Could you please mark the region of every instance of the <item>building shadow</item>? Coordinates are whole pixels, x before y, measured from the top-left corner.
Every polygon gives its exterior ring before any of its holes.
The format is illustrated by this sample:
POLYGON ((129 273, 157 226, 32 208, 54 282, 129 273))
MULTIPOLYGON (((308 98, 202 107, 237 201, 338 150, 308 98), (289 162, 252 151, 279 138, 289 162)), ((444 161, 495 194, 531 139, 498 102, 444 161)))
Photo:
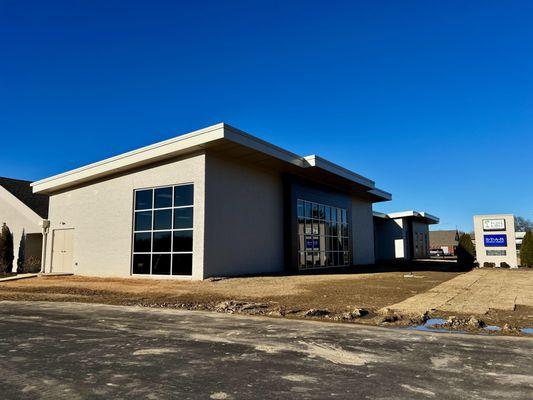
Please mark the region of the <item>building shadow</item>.
POLYGON ((295 271, 291 270, 274 273, 268 273, 241 275, 229 276, 226 278, 263 277, 302 276, 309 275, 350 275, 393 272, 424 272, 428 271, 445 272, 469 272, 472 268, 462 266, 458 264, 456 260, 428 259, 423 260, 399 260, 378 262, 377 264, 314 269, 295 271))

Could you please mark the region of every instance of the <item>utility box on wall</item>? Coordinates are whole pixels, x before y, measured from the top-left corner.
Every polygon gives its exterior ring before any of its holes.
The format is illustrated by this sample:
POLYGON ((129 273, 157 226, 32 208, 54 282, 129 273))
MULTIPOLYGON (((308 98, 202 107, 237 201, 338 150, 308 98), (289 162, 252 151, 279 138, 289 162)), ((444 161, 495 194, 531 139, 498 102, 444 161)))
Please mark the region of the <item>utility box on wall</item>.
POLYGON ((475 243, 476 245, 476 257, 481 267, 486 263, 494 263, 496 267, 501 267, 501 263, 505 263, 514 268, 518 268, 515 234, 514 216, 510 214, 496 214, 492 215, 480 215, 474 216, 475 243))

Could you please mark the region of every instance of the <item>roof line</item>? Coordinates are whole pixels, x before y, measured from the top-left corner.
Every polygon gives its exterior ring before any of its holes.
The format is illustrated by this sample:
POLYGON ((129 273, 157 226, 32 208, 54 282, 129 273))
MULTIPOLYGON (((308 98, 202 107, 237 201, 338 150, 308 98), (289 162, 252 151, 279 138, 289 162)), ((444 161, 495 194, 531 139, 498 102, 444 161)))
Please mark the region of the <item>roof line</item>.
POLYGON ((310 166, 316 166, 334 173, 337 175, 344 177, 348 179, 356 182, 371 189, 375 189, 375 182, 356 173, 338 165, 317 155, 310 155, 303 158, 308 162, 310 166))
POLYGON ((71 170, 31 183, 34 193, 52 191, 71 186, 77 183, 86 182, 98 177, 104 176, 117 171, 121 171, 186 152, 195 148, 200 149, 204 148, 210 143, 223 139, 246 147, 302 168, 316 167, 366 187, 369 193, 386 200, 391 200, 391 194, 376 188, 375 182, 330 161, 315 155, 304 157, 272 144, 225 123, 221 122, 217 124, 153 144, 71 170))
POLYGON ((391 219, 411 217, 414 217, 426 219, 431 224, 438 224, 440 220, 439 218, 431 214, 425 212, 421 212, 414 210, 408 210, 410 211, 405 211, 389 213, 384 213, 373 211, 373 214, 375 217, 391 219))
POLYGON ((30 220, 34 220, 36 225, 44 219, 40 216, 32 209, 8 190, 0 185, 0 197, 2 197, 9 203, 14 207, 20 211, 24 216, 30 220))
POLYGON ((65 177, 80 172, 99 166, 103 165, 151 150, 170 144, 182 141, 203 134, 222 128, 225 124, 219 123, 205 128, 181 135, 159 142, 130 151, 99 161, 71 170, 31 183, 31 187, 38 185, 60 178, 65 177))
POLYGON ((229 131, 235 133, 241 137, 251 141, 260 146, 256 147, 259 151, 262 146, 263 147, 270 150, 270 154, 274 156, 278 153, 277 157, 301 167, 305 167, 305 158, 295 153, 291 152, 248 133, 225 123, 222 123, 223 127, 229 131))

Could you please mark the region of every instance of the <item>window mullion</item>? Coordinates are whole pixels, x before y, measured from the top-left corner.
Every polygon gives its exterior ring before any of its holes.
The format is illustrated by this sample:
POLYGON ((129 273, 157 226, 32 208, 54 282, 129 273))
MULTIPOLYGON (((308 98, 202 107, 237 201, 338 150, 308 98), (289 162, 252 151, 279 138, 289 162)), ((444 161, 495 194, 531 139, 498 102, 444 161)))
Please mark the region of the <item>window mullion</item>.
MULTIPOLYGON (((183 265, 183 271, 180 267, 176 272, 181 274, 192 275, 192 257, 193 251, 182 251, 174 252, 175 243, 174 232, 179 231, 191 232, 187 239, 192 241, 194 230, 193 222, 194 214, 194 202, 193 198, 194 190, 194 184, 181 184, 154 188, 134 190, 133 231, 133 260, 136 255, 144 255, 147 259, 138 258, 138 262, 134 261, 133 274, 145 274, 154 275, 154 263, 156 259, 162 263, 155 276, 163 275, 170 276, 174 275, 174 254, 190 255, 183 265), (149 229, 136 230, 137 215, 141 212, 150 213, 150 225, 145 227, 141 223, 140 227, 149 229), (166 232, 170 235, 168 251, 158 251, 154 255, 156 235, 158 240, 166 240, 167 235, 159 232, 166 232), (174 228, 176 209, 190 208, 191 212, 185 212, 181 214, 183 228, 174 228), (150 242, 145 251, 135 251, 135 244, 142 246, 143 234, 150 237, 150 242), (156 219, 165 225, 166 217, 170 217, 170 228, 156 229, 156 219), (170 193, 158 189, 172 188, 170 202, 164 198, 170 193), (150 262, 150 268, 146 271, 143 267, 142 262, 150 262), (156 207, 156 205, 165 205, 170 203, 170 207, 156 207), (185 186, 176 193, 176 188, 185 186), (165 213, 161 213, 160 210, 169 210, 165 213), (140 235, 136 241, 136 234, 140 235), (147 196, 151 196, 149 202, 147 196), (159 212, 156 218, 156 211, 159 212), (179 202, 176 201, 178 195, 179 202), (192 204, 188 204, 190 200, 192 204)), ((159 246, 160 249, 166 249, 166 246, 159 246)), ((144 247, 138 247, 138 249, 144 249, 144 247)))

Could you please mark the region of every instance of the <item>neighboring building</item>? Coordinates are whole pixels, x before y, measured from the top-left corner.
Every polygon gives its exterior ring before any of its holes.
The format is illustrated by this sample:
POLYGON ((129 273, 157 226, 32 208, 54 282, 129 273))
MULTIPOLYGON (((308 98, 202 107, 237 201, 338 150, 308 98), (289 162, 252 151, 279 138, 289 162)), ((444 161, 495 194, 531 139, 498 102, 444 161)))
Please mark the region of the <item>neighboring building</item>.
POLYGON ((476 258, 480 266, 484 266, 485 263, 494 263, 497 267, 506 262, 510 267, 516 268, 518 266, 516 237, 514 219, 513 214, 493 214, 491 215, 478 215, 474 216, 474 226, 475 238, 476 258))
POLYGON ((442 249, 445 255, 456 255, 456 252, 458 244, 458 230, 436 230, 429 232, 429 244, 431 250, 442 249))
POLYGON ((4 222, 8 226, 13 234, 14 244, 14 252, 15 258, 13 264, 13 271, 17 270, 18 251, 23 232, 26 236, 26 243, 25 254, 27 262, 31 257, 35 263, 39 263, 41 259, 42 239, 42 221, 48 217, 48 196, 40 194, 34 194, 30 186, 31 182, 22 180, 0 177, 0 227, 4 222))
POLYGON ((425 212, 409 211, 386 214, 373 212, 374 226, 375 259, 380 260, 405 259, 420 259, 429 257, 429 225, 438 223, 440 219, 425 212))
MULTIPOLYGON (((202 279, 213 276, 265 273, 290 269, 297 270, 373 263, 375 259, 372 203, 391 200, 391 195, 377 188, 373 181, 314 155, 305 157, 289 152, 225 124, 219 124, 32 183, 34 192, 49 195, 50 245, 46 246, 45 272, 71 272, 84 275, 111 276, 148 276, 202 279)), ((412 218, 412 226, 418 226, 418 218, 412 218)))
POLYGON ((522 242, 525 236, 526 232, 516 232, 515 230, 515 240, 518 254, 520 253, 520 249, 522 244, 522 242))

